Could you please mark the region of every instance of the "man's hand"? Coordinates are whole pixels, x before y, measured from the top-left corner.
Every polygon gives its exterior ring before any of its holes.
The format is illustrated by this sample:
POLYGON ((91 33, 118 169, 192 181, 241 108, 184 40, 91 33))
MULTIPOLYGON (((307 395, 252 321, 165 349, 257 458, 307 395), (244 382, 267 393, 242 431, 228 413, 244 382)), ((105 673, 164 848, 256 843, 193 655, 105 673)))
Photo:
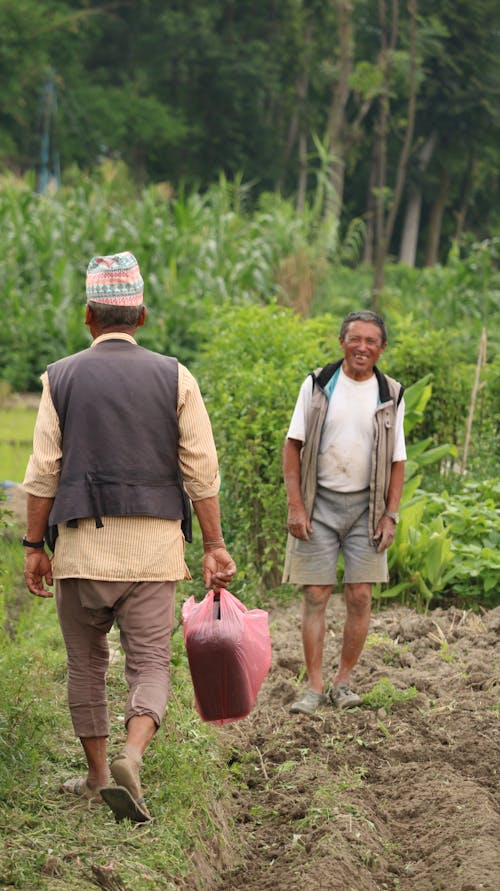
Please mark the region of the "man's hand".
POLYGON ((374 536, 374 540, 377 544, 377 552, 380 553, 388 549, 393 542, 395 536, 396 526, 395 522, 391 518, 384 514, 378 525, 374 536))
POLYGON ((288 514, 288 519, 287 526, 288 530, 292 536, 300 540, 309 541, 309 535, 312 531, 312 526, 309 518, 303 506, 299 508, 295 508, 289 507, 288 514))
POLYGON ((226 588, 236 573, 236 565, 224 546, 205 551, 203 558, 203 575, 205 586, 213 589, 216 593, 222 588, 226 588))
POLYGON ((53 597, 53 593, 44 586, 44 578, 46 586, 52 586, 53 582, 52 571, 52 564, 45 550, 41 549, 27 549, 25 557, 25 567, 24 574, 27 586, 31 593, 37 596, 45 598, 53 597))

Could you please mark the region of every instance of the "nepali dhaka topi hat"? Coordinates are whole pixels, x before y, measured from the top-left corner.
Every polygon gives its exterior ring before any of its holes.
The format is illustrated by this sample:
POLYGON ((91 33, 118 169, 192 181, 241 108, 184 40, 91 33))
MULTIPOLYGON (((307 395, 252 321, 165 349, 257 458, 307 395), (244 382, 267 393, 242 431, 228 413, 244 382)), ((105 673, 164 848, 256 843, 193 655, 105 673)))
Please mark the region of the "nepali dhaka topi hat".
POLYGON ((103 304, 130 306, 140 305, 143 300, 143 289, 144 285, 137 260, 131 252, 125 251, 113 255, 93 257, 88 265, 86 280, 86 292, 87 300, 103 304))

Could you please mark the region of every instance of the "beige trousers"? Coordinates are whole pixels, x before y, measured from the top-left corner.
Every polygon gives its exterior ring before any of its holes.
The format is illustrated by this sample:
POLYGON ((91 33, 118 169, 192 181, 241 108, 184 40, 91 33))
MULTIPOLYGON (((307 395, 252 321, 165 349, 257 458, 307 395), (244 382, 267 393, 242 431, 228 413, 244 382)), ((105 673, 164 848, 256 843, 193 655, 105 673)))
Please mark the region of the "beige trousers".
POLYGON ((125 725, 133 715, 150 715, 159 727, 166 709, 169 692, 170 640, 174 622, 176 582, 109 582, 74 578, 56 580, 56 605, 67 654, 68 684, 68 701, 75 734, 79 737, 103 737, 109 735, 109 719, 106 686, 106 677, 109 664, 109 648, 107 636, 115 621, 119 629, 120 640, 125 656, 125 675, 128 687, 128 696, 124 712, 125 725))

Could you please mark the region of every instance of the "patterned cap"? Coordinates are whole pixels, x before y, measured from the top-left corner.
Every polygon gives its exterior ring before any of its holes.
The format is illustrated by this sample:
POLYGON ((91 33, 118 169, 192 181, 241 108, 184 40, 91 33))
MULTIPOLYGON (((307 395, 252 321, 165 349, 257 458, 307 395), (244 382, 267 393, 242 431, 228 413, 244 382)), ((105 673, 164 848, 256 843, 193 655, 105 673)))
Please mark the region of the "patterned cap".
POLYGON ((114 255, 93 257, 88 266, 86 281, 86 291, 87 301, 92 301, 104 304, 130 306, 141 305, 143 298, 143 282, 137 260, 132 253, 126 251, 114 255))

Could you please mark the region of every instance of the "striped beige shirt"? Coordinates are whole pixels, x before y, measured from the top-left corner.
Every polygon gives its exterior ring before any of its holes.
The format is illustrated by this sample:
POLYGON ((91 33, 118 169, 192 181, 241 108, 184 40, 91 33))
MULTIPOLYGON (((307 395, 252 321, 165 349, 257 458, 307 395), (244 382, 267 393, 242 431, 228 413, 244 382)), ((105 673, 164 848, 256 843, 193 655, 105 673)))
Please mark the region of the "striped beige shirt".
MULTIPOLYGON (((103 517, 104 527, 97 529, 93 518, 79 520, 77 529, 61 524, 53 561, 53 578, 85 578, 112 581, 150 581, 177 580, 190 577, 184 558, 184 541, 180 521, 153 517, 140 516, 136 517, 103 517)), ((178 374, 179 463, 188 495, 194 501, 218 495, 220 482, 217 457, 209 418, 197 382, 187 368, 179 363, 178 374)), ((62 440, 58 417, 51 398, 48 376, 46 371, 41 377, 43 388, 33 437, 33 453, 29 460, 23 484, 26 492, 41 497, 55 497, 60 473, 62 440)), ((121 338, 136 343, 130 335, 115 333, 97 338, 93 344, 109 338, 121 338)))

